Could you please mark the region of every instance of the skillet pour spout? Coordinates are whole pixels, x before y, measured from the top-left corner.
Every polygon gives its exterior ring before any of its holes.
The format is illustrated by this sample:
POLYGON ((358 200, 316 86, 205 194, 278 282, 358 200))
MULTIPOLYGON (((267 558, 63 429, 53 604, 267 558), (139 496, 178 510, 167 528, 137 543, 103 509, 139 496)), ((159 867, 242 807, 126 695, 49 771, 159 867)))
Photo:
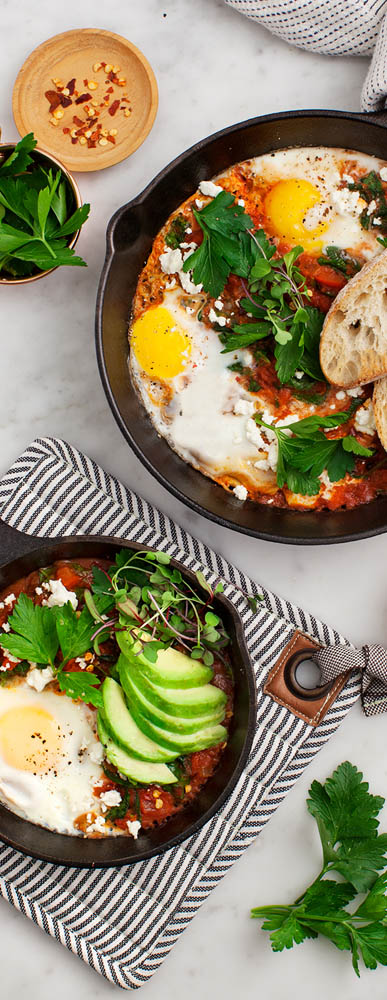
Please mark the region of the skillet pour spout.
POLYGON ((240 504, 233 495, 184 462, 157 433, 142 405, 129 377, 127 331, 132 301, 139 276, 156 235, 171 213, 196 190, 201 180, 213 177, 237 162, 277 150, 300 146, 324 146, 350 149, 387 159, 387 111, 361 114, 324 110, 305 110, 262 116, 226 128, 199 142, 168 165, 139 196, 118 210, 110 221, 107 232, 107 251, 99 287, 96 308, 96 345, 99 370, 107 398, 119 427, 136 455, 165 488, 198 513, 224 526, 258 538, 291 544, 323 544, 356 540, 387 531, 387 498, 381 497, 351 510, 323 511, 298 511, 249 502, 240 504))

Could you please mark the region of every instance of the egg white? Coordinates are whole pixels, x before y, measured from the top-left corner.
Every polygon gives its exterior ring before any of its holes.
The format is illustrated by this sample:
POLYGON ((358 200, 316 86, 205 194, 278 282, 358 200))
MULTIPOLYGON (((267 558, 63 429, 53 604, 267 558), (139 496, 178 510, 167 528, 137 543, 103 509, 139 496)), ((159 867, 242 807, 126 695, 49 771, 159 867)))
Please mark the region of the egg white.
POLYGON ((9 687, 0 687, 0 735, 1 731, 1 718, 9 711, 17 712, 24 709, 42 709, 53 717, 57 758, 53 764, 36 773, 13 766, 4 759, 0 737, 0 801, 20 816, 57 832, 73 834, 78 832, 73 826, 75 818, 91 809, 98 811, 98 801, 93 795, 93 784, 104 775, 100 765, 102 748, 95 734, 93 714, 87 705, 73 701, 66 696, 48 690, 38 693, 23 682, 9 687))

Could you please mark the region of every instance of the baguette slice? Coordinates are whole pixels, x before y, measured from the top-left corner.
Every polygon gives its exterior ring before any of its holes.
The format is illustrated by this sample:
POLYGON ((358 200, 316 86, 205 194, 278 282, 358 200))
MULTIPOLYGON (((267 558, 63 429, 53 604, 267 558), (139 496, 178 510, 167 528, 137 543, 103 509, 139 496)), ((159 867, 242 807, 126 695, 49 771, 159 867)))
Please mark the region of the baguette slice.
POLYGON ((375 383, 373 391, 373 401, 374 417, 378 436, 385 450, 387 450, 387 378, 385 377, 380 379, 375 383))
POLYGON ((326 379, 335 386, 349 388, 373 381, 387 374, 387 249, 366 264, 337 295, 325 319, 320 342, 320 364, 326 379))

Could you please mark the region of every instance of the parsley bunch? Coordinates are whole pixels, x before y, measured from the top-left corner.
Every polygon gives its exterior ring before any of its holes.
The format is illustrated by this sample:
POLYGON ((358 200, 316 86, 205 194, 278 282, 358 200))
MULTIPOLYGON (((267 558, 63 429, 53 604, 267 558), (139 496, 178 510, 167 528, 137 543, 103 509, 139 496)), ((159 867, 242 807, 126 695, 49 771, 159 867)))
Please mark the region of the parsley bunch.
POLYGON ((67 245, 70 237, 82 226, 89 214, 90 205, 85 205, 71 213, 69 198, 70 190, 66 179, 60 169, 55 173, 44 168, 30 155, 37 144, 31 132, 19 142, 12 153, 0 165, 0 273, 16 278, 29 276, 61 265, 86 266, 85 262, 67 245))
POLYGON ((384 865, 387 852, 387 834, 379 834, 377 817, 384 803, 383 797, 371 795, 361 772, 349 762, 343 762, 323 785, 315 780, 310 787, 307 808, 316 821, 322 845, 323 865, 320 873, 308 889, 291 905, 268 906, 253 908, 250 916, 264 920, 262 929, 270 931, 270 938, 273 951, 288 949, 308 938, 317 938, 320 933, 339 949, 351 952, 353 969, 359 976, 359 957, 367 968, 375 969, 378 963, 387 966, 387 870, 378 875, 384 865), (359 893, 366 893, 365 897, 355 909, 353 902, 359 893), (344 881, 338 882, 325 876, 337 873, 344 881))
POLYGON ((277 483, 280 488, 286 484, 292 492, 312 496, 318 494, 321 486, 319 477, 325 469, 331 482, 336 482, 344 477, 347 472, 352 472, 355 466, 356 456, 371 457, 374 451, 365 447, 351 434, 338 438, 327 438, 322 429, 335 428, 349 420, 359 403, 355 402, 346 412, 337 412, 329 416, 312 415, 282 429, 272 424, 265 423, 257 413, 254 417, 256 423, 275 433, 278 445, 277 483))

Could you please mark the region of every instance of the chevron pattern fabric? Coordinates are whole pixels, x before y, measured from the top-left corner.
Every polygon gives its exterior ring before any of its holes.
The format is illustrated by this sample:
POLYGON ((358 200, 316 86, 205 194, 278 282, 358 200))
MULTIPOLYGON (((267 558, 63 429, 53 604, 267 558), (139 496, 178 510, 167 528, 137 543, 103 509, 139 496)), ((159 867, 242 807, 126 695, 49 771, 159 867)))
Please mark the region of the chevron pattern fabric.
POLYGON ((139 987, 151 977, 209 893, 260 832, 303 771, 338 726, 359 695, 359 679, 351 678, 317 729, 313 729, 262 693, 262 687, 268 672, 297 627, 325 645, 346 641, 336 632, 307 613, 264 589, 123 485, 74 448, 60 440, 45 438, 32 443, 0 482, 0 515, 7 523, 32 535, 51 536, 70 534, 114 535, 163 549, 192 570, 201 570, 210 583, 222 578, 226 595, 239 611, 257 680, 258 698, 256 734, 250 757, 235 789, 218 814, 193 837, 159 857, 133 865, 101 870, 69 869, 27 858, 0 842, 0 890, 4 898, 114 984, 127 989, 139 987), (252 612, 244 594, 262 596, 257 613, 252 612))

